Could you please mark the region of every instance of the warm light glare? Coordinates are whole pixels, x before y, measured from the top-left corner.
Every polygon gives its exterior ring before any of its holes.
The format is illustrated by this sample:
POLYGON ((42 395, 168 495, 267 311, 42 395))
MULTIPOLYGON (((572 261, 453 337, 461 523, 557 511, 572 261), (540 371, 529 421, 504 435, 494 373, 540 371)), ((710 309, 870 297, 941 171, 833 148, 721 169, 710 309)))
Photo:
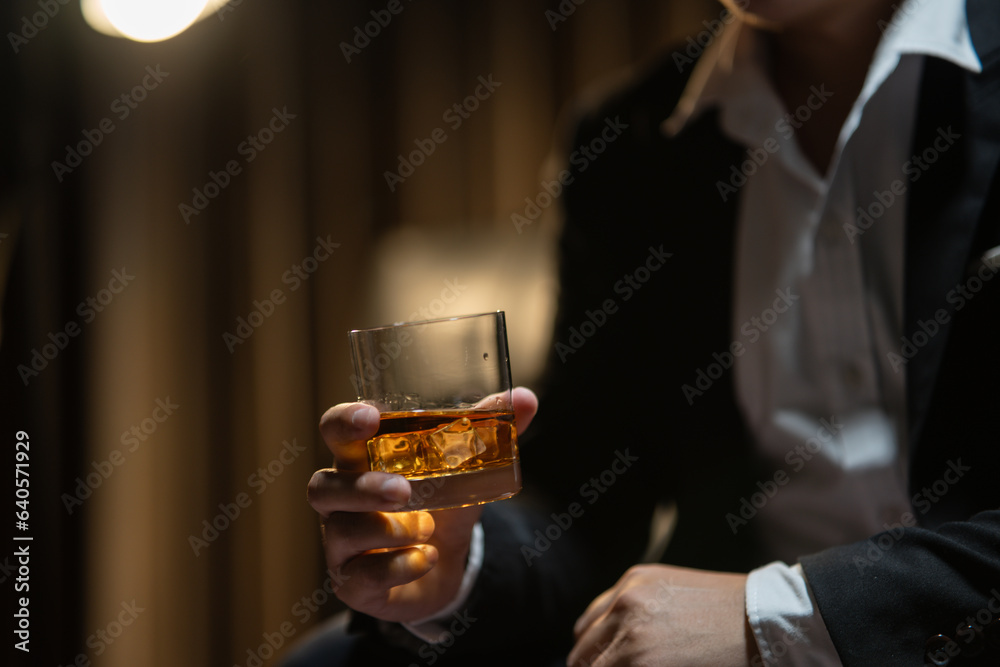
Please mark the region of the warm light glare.
POLYGON ((161 41, 177 35, 200 18, 211 0, 83 0, 84 17, 96 29, 107 33, 120 35, 136 41, 149 42, 161 41))

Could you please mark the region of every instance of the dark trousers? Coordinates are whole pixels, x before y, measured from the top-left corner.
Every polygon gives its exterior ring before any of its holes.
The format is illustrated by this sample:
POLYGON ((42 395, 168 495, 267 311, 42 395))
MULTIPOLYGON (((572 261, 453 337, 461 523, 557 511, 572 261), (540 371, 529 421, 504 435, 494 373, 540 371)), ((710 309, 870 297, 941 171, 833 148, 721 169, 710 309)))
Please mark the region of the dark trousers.
POLYGON ((512 641, 513 652, 501 656, 494 653, 486 655, 472 654, 465 652, 449 652, 447 648, 428 647, 420 652, 416 653, 390 645, 374 637, 362 635, 351 635, 346 632, 348 617, 346 613, 334 617, 308 634, 284 656, 280 667, 431 667, 486 667, 492 665, 513 665, 548 667, 565 667, 564 658, 542 657, 536 649, 527 649, 521 653, 517 651, 516 642, 512 641))

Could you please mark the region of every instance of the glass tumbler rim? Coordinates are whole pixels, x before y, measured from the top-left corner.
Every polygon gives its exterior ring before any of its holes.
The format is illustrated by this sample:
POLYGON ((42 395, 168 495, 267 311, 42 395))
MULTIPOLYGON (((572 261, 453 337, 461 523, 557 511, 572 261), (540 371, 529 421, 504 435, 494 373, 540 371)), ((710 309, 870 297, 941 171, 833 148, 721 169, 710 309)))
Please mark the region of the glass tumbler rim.
POLYGON ((446 317, 421 320, 405 321, 365 328, 349 330, 348 335, 372 332, 403 327, 422 325, 443 322, 461 320, 487 316, 492 315, 505 315, 505 310, 499 310, 492 311, 488 311, 477 313, 446 317))

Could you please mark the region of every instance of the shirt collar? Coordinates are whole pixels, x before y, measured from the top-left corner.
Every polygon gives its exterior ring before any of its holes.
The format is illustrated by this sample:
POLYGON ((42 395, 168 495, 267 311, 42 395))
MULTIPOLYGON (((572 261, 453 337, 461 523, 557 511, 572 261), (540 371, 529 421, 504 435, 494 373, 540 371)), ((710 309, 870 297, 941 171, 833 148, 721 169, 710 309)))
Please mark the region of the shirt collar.
MULTIPOLYGON (((709 108, 720 107, 724 113, 738 113, 744 118, 773 117, 774 109, 761 109, 761 103, 768 107, 775 105, 776 97, 767 74, 767 61, 762 37, 755 29, 738 18, 724 28, 698 61, 675 109, 661 126, 667 136, 675 136, 693 119, 709 108), (749 105, 757 111, 749 116, 741 114, 749 105), (761 86, 773 94, 760 96, 761 86)), ((971 72, 980 73, 982 66, 972 42, 964 0, 905 0, 896 11, 891 21, 879 24, 883 34, 859 97, 859 108, 873 94, 891 73, 903 54, 922 54, 946 59, 971 72)))

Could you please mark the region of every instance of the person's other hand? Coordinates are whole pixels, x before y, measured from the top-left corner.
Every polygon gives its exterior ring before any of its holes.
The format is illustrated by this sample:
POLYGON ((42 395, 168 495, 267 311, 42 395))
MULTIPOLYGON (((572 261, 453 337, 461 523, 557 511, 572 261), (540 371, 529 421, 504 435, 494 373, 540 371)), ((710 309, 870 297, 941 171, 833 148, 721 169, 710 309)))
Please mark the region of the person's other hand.
MULTIPOLYGON (((379 413, 374 407, 358 403, 343 403, 330 408, 320 420, 321 435, 334 456, 335 469, 322 469, 313 474, 308 486, 308 501, 321 516, 326 563, 335 583, 335 594, 352 609, 387 621, 406 622, 426 617, 442 609, 455 597, 463 577, 473 527, 481 515, 481 506, 431 512, 400 512, 410 499, 410 482, 400 475, 369 471, 366 443, 378 429, 379 413)), ((519 387, 511 392, 518 434, 524 432, 537 410, 538 400, 532 391, 519 387)))
POLYGON ((575 624, 576 643, 567 660, 569 666, 604 667, 631 665, 651 665, 697 667, 746 667, 758 652, 745 613, 745 592, 746 575, 710 572, 662 565, 643 565, 630 568, 614 586, 597 597, 575 624))

